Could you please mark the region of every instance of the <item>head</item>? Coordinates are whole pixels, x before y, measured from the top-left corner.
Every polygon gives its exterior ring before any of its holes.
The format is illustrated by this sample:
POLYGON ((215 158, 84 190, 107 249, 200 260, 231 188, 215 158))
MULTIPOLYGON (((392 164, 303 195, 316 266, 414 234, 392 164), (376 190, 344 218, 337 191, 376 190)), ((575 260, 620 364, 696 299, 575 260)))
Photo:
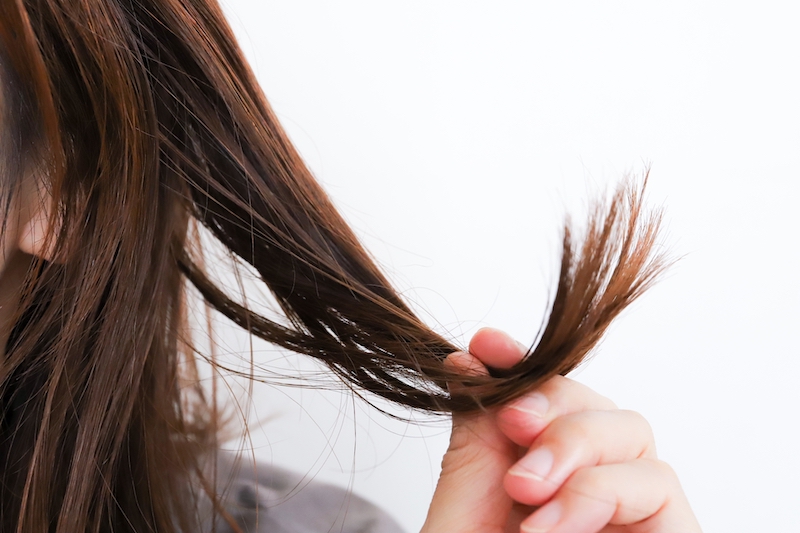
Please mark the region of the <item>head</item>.
POLYGON ((457 348, 424 325, 394 291, 316 183, 275 118, 243 58, 215 0, 10 0, 0 3, 1 118, 4 276, 14 271, 19 278, 0 373, 0 524, 2 531, 172 531, 192 529, 193 502, 187 480, 195 478, 197 490, 214 485, 201 478, 200 458, 216 449, 218 420, 201 387, 183 388, 182 373, 191 372, 194 356, 185 326, 184 290, 191 283, 211 306, 248 331, 284 348, 321 360, 352 387, 415 408, 438 412, 469 411, 511 400, 555 374, 569 372, 585 355, 613 317, 649 284, 659 267, 647 259, 656 225, 640 216, 639 196, 618 194, 608 209, 594 213, 585 245, 575 246, 566 231, 562 269, 550 319, 535 350, 518 367, 492 377, 456 375, 441 360, 457 348), (278 323, 249 310, 246 303, 226 293, 206 275, 189 228, 200 224, 238 260, 249 264, 272 294, 287 320, 278 323), (446 384, 459 381, 458 394, 450 394, 446 384))

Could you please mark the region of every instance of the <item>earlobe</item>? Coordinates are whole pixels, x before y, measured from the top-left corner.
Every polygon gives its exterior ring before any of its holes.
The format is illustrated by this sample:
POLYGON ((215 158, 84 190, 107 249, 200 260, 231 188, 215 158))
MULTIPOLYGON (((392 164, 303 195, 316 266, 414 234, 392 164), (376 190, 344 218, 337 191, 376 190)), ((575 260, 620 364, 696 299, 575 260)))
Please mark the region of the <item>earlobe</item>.
POLYGON ((18 248, 26 253, 52 262, 55 248, 55 235, 51 235, 51 220, 52 198, 48 193, 44 195, 38 195, 36 206, 28 210, 28 216, 21 219, 22 225, 19 229, 18 248))

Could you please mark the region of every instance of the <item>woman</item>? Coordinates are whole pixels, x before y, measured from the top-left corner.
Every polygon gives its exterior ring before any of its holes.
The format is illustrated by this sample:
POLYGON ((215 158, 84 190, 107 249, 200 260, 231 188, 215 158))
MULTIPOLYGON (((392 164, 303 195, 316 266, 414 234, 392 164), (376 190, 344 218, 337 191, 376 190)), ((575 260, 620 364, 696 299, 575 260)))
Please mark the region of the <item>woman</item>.
POLYGON ((582 359, 617 313, 647 287, 660 270, 661 259, 649 257, 658 222, 642 214, 639 194, 620 191, 608 208, 594 214, 585 243, 577 246, 566 231, 562 269, 551 318, 530 355, 500 332, 486 329, 476 335, 464 353, 423 325, 392 289, 310 175, 271 112, 214 0, 4 0, 0 5, 3 219, 2 332, 6 348, 0 369, 0 526, 3 531, 192 531, 212 526, 245 531, 267 524, 271 510, 256 502, 255 523, 244 523, 226 498, 228 464, 216 460, 221 421, 214 402, 197 383, 195 357, 186 325, 185 287, 188 280, 210 305, 253 334, 288 349, 322 360, 350 386, 417 409, 454 413, 454 433, 424 531, 650 531, 700 531, 673 473, 656 459, 650 430, 638 415, 617 411, 609 401, 562 377, 582 359), (268 320, 219 288, 203 270, 198 222, 238 260, 249 264, 271 291, 286 320, 268 320))

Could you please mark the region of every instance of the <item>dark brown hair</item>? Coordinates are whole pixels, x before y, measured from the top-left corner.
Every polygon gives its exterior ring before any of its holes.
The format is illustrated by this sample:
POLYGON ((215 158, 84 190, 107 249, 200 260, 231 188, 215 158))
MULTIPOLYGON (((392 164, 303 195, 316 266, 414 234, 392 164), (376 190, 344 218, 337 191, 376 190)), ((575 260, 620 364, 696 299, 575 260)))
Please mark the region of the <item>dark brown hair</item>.
MULTIPOLYGON (((423 324, 390 286, 309 172, 268 106, 215 0, 3 0, 0 4, 0 48, 5 66, 4 117, 12 117, 1 147, 31 158, 52 200, 52 258, 35 261, 26 281, 20 312, 0 367, 0 530, 12 532, 187 531, 194 527, 189 478, 207 489, 214 485, 203 479, 200 456, 215 451, 218 417, 202 388, 183 388, 182 375, 192 372, 195 356, 186 337, 185 281, 197 288, 207 303, 252 334, 325 363, 359 394, 365 391, 414 408, 438 412, 468 412, 505 403, 554 375, 570 372, 598 340, 612 319, 652 282, 664 261, 651 255, 659 218, 642 212, 641 187, 621 188, 609 202, 598 204, 580 241, 565 227, 560 275, 548 320, 530 354, 516 367, 485 377, 456 376, 441 363, 456 347, 423 324), (205 272, 188 228, 197 220, 236 258, 252 266, 286 315, 284 322, 264 318, 215 284, 205 272), (446 385, 456 380, 462 384, 452 396, 446 385)), ((5 206, 16 191, 16 180, 10 157, 3 190, 5 206)))

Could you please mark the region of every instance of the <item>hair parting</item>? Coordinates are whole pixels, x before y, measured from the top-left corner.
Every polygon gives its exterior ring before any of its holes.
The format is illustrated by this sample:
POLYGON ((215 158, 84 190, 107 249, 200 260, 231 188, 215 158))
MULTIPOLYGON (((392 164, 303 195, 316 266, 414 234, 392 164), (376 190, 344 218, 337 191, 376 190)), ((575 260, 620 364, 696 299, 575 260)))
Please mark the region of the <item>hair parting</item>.
POLYGON ((36 149, 18 150, 42 169, 53 204, 52 257, 29 272, 17 321, 0 364, 0 530, 10 532, 191 531, 195 523, 194 490, 211 494, 215 482, 204 479, 203 458, 216 450, 220 415, 214 402, 199 386, 187 392, 185 377, 197 372, 186 326, 185 284, 193 284, 209 305, 256 337, 323 362, 358 394, 372 393, 404 406, 434 412, 467 412, 506 403, 555 375, 569 372, 584 359, 615 317, 653 283, 668 261, 654 250, 661 216, 643 207, 644 184, 625 183, 605 202, 596 203, 580 240, 569 221, 564 228, 559 277, 547 320, 535 345, 518 366, 483 377, 455 374, 442 360, 458 348, 425 325, 393 289, 312 176, 270 109, 215 0, 3 0, 0 4, 0 51, 22 101, 9 110, 9 89, 4 85, 1 113, 19 116, 0 140, 4 151, 19 141, 36 149), (253 311, 218 286, 207 273, 189 230, 194 221, 203 225, 226 250, 251 266, 274 297, 287 321, 279 323, 253 311), (186 482, 199 478, 196 490, 186 482))

